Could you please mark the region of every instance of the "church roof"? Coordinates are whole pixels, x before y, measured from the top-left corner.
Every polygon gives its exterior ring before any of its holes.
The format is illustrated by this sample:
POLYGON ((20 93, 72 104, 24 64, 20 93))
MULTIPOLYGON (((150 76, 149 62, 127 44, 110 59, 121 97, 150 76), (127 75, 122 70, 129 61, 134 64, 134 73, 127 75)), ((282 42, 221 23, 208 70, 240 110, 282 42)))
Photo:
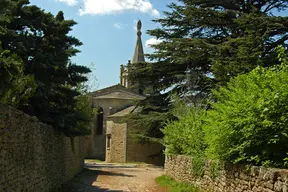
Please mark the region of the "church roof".
POLYGON ((144 108, 135 106, 131 106, 129 107, 128 107, 112 115, 108 116, 108 118, 111 117, 123 117, 129 114, 134 113, 140 113, 138 112, 142 111, 142 109, 144 108))
POLYGON ((132 100, 141 100, 145 99, 145 96, 138 94, 134 92, 119 84, 108 87, 91 93, 90 94, 93 98, 98 99, 115 99, 132 100))
POLYGON ((129 107, 128 107, 124 109, 123 110, 118 112, 114 114, 109 116, 110 117, 122 117, 127 115, 133 112, 136 107, 137 106, 131 106, 129 107))
POLYGON ((141 21, 139 20, 137 24, 137 40, 134 53, 132 61, 132 65, 134 63, 141 62, 145 62, 145 60, 143 46, 141 37, 142 33, 141 31, 142 25, 141 21))

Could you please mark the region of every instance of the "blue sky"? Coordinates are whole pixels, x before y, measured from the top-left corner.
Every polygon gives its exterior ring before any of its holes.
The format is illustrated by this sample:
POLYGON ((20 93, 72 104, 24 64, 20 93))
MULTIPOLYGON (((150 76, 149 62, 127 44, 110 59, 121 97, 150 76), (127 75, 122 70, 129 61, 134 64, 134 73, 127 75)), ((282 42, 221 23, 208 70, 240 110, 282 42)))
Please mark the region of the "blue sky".
POLYGON ((126 64, 128 60, 132 60, 136 38, 136 32, 135 28, 137 19, 141 19, 143 24, 142 32, 143 32, 142 38, 146 53, 154 51, 145 45, 148 42, 156 42, 144 32, 147 30, 156 28, 158 26, 150 20, 161 17, 162 13, 173 0, 30 0, 31 4, 35 4, 48 12, 55 14, 62 9, 66 19, 73 19, 78 23, 73 29, 71 34, 81 40, 84 45, 79 48, 82 51, 77 56, 72 58, 72 61, 80 65, 84 65, 90 67, 93 71, 90 78, 90 85, 92 90, 99 89, 119 83, 120 67, 121 64, 126 64), (96 76, 97 81, 94 80, 96 76))

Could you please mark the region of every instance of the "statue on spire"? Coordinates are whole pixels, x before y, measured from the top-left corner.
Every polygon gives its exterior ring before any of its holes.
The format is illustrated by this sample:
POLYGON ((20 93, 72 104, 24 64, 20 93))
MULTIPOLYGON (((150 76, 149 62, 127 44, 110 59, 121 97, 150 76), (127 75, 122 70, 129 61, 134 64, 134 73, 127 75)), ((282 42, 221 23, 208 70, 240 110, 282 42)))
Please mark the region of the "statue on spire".
POLYGON ((141 29, 142 27, 142 23, 140 19, 137 23, 137 35, 140 36, 142 35, 141 29))
POLYGON ((142 25, 142 23, 140 19, 137 24, 137 30, 140 31, 141 31, 142 25))
POLYGON ((132 64, 140 62, 145 62, 144 53, 142 42, 141 36, 142 34, 141 30, 142 28, 142 24, 141 20, 138 20, 137 25, 137 39, 135 48, 133 57, 132 62, 132 64))

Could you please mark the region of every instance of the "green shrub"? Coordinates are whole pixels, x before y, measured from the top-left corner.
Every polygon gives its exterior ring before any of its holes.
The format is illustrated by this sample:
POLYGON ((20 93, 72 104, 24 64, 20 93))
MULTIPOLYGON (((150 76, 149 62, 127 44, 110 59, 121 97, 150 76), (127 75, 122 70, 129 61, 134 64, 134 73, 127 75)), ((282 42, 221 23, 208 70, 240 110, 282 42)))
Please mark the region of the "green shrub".
POLYGON ((196 155, 202 155, 205 148, 204 137, 204 133, 202 129, 203 123, 202 118, 206 111, 197 107, 191 107, 187 114, 182 117, 179 121, 172 121, 167 124, 161 131, 165 134, 164 139, 164 144, 166 148, 166 153, 171 154, 196 155))
POLYGON ((222 167, 223 169, 223 166, 220 162, 219 160, 215 160, 211 162, 210 167, 210 174, 212 179, 214 179, 219 176, 220 170, 222 167))
POLYGON ((223 87, 213 93, 217 101, 216 103, 212 103, 212 110, 208 111, 204 127, 205 135, 205 140, 208 145, 207 152, 208 157, 237 163, 278 167, 288 167, 287 160, 288 144, 288 69, 287 62, 284 61, 281 66, 277 66, 267 69, 259 67, 247 74, 241 75, 233 79, 228 83, 227 87, 223 87))
POLYGON ((205 160, 203 156, 195 155, 192 159, 192 172, 191 174, 195 177, 203 177, 205 172, 205 160))

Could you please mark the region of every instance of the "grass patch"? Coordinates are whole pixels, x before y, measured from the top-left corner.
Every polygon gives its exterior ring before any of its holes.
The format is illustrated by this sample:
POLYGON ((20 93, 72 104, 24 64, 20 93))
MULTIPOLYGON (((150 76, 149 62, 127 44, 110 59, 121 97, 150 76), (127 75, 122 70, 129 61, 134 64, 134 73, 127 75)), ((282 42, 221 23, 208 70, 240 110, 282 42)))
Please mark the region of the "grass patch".
POLYGON ((194 158, 193 156, 192 163, 192 174, 194 177, 198 177, 199 178, 204 176, 205 168, 205 159, 201 156, 195 156, 194 158))
POLYGON ((200 189, 197 187, 190 184, 185 183, 176 181, 170 177, 164 175, 156 178, 156 182, 161 186, 166 187, 168 188, 168 192, 200 192, 200 189))

